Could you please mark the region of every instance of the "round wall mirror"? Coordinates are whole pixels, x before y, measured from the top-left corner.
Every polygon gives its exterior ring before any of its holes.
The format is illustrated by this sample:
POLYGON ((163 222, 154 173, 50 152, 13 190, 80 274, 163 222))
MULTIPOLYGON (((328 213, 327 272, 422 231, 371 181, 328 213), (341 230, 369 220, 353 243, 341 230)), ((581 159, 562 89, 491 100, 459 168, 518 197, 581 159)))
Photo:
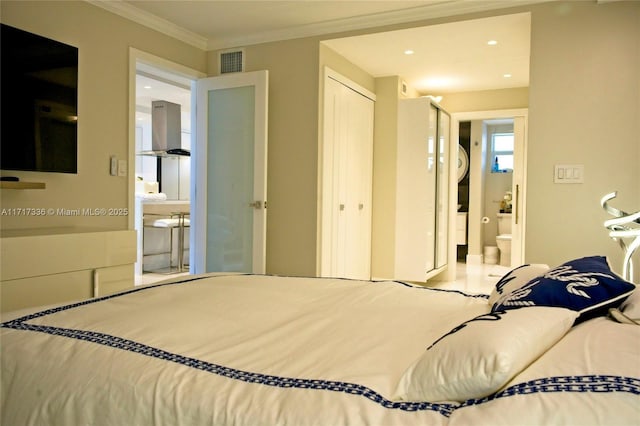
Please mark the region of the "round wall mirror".
POLYGON ((458 183, 464 178, 468 171, 469 167, 469 158, 467 153, 465 149, 459 144, 458 149, 458 170, 457 168, 458 176, 458 183))

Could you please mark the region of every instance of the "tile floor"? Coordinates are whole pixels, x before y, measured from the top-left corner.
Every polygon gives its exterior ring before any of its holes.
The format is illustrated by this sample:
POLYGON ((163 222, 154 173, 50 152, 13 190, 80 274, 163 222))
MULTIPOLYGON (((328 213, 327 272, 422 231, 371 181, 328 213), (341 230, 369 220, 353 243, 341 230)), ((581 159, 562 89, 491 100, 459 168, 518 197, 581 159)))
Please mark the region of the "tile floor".
MULTIPOLYGON (((458 263, 456 267, 456 280, 452 282, 430 282, 429 286, 438 288, 459 290, 471 294, 489 294, 497 281, 512 268, 496 265, 467 265, 463 263, 458 263)), ((189 274, 187 272, 173 274, 149 273, 142 274, 142 281, 136 284, 142 285, 149 284, 189 274)))
POLYGON ((181 276, 188 275, 189 273, 187 270, 186 272, 170 273, 143 273, 140 280, 136 282, 136 285, 146 285, 151 284, 162 281, 180 277, 181 276))
POLYGON ((472 294, 490 294, 493 288, 499 279, 512 269, 506 266, 485 264, 479 265, 467 265, 464 263, 457 263, 456 268, 456 280, 452 282, 432 282, 428 285, 432 287, 457 290, 472 294))

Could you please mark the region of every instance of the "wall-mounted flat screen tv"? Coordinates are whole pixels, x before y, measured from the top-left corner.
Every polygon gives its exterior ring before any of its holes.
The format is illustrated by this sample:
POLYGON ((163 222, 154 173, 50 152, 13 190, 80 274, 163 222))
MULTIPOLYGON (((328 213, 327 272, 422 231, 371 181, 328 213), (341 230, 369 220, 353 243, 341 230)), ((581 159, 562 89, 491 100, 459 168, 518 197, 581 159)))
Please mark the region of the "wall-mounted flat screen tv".
POLYGON ((48 172, 77 173, 77 100, 78 48, 0 23, 0 62, 1 66, 0 79, 0 116, 0 170, 22 170, 48 172))

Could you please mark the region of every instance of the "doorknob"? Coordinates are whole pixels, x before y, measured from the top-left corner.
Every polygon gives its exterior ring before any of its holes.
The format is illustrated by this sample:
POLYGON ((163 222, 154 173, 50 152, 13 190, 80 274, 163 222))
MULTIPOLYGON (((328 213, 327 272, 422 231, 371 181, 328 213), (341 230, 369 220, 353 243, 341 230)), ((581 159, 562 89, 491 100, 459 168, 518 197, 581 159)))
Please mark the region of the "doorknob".
MULTIPOLYGON (((262 207, 262 202, 258 200, 257 201, 250 203, 249 202, 249 207, 253 207, 255 209, 261 209, 262 207)), ((265 208, 266 206, 266 201, 265 203, 265 208)))

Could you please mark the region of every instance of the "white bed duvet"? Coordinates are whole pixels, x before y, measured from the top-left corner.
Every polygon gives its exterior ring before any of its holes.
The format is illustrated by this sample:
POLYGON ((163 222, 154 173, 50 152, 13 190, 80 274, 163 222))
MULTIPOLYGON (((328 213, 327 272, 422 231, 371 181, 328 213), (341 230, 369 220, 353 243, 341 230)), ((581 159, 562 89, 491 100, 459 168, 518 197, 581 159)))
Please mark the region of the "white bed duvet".
POLYGON ((577 424, 640 424, 640 328, 599 317, 571 327, 576 315, 557 308, 533 308, 537 316, 522 323, 515 315, 507 314, 521 325, 504 328, 505 319, 490 313, 487 297, 413 286, 406 283, 243 275, 194 277, 133 290, 120 294, 33 312, 13 313, 2 318, 2 352, 1 425, 314 425, 577 424), (489 395, 463 400, 419 400, 419 385, 432 380, 443 385, 443 392, 458 393, 460 385, 473 394, 496 377, 508 379, 489 395), (442 352, 436 363, 424 361, 425 350, 432 347, 442 352), (528 342, 524 336, 534 329, 545 330, 528 342), (488 354, 496 344, 501 347, 499 358, 488 354))

